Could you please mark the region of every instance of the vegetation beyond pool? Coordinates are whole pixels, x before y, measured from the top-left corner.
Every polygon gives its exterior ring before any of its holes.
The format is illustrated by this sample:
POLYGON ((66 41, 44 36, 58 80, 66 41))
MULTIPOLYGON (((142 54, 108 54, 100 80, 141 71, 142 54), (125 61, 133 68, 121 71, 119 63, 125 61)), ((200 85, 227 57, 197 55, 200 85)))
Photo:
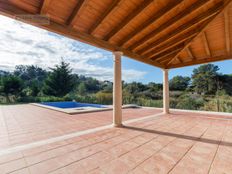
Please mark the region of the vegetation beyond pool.
MULTIPOLYGON (((48 71, 39 67, 33 65, 29 66, 20 65, 16 66, 14 72, 10 72, 0 71, 0 77, 1 79, 0 88, 1 93, 0 98, 0 104, 30 103, 35 102, 72 101, 74 100, 83 103, 87 103, 108 105, 112 105, 112 82, 108 81, 100 81, 96 79, 77 74, 73 74, 68 63, 63 61, 59 64, 52 68, 48 71)), ((172 108, 196 110, 202 110, 226 112, 232 112, 232 75, 218 73, 219 69, 218 67, 212 64, 206 64, 194 69, 191 77, 179 76, 175 76, 169 81, 170 85, 170 107, 172 108)), ((151 82, 147 84, 144 84, 136 82, 127 83, 123 82, 123 104, 136 104, 141 106, 162 107, 162 84, 151 82)))

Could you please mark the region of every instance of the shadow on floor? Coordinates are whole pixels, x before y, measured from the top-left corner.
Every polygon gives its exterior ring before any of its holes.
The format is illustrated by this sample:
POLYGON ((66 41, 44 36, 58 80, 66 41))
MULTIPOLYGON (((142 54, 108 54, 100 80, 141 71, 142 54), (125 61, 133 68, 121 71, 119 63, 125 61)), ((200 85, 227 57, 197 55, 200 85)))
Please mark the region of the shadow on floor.
POLYGON ((165 136, 169 136, 178 138, 183 139, 189 140, 196 141, 204 143, 215 144, 219 145, 232 147, 232 142, 228 142, 219 140, 214 140, 200 137, 196 137, 185 135, 179 134, 168 132, 159 131, 155 130, 148 129, 135 127, 129 126, 123 126, 123 128, 132 130, 145 132, 148 133, 152 133, 165 136))

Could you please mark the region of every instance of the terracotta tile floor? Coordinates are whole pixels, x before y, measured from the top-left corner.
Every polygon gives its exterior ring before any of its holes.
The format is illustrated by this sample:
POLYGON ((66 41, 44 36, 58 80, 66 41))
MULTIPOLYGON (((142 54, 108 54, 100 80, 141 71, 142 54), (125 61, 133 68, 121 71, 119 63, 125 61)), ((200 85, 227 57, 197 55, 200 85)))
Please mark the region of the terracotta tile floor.
MULTIPOLYGON (((28 105, 22 105, 0 106, 0 150, 5 148, 37 141, 59 136, 75 132, 111 124, 112 122, 112 111, 99 112, 82 114, 72 115, 67 114, 27 104, 28 105)), ((162 111, 159 109, 123 109, 123 120, 127 120, 156 114, 162 111)))
MULTIPOLYGON (((126 173, 133 174, 154 174, 161 173, 184 174, 188 173, 215 174, 230 174, 232 170, 232 119, 218 119, 221 116, 209 118, 203 115, 190 113, 174 112, 173 114, 156 117, 128 124, 121 128, 112 128, 58 142, 5 155, 0 157, 0 174, 8 173, 17 174, 80 174, 84 173, 93 174, 122 174, 126 173)), ((12 121, 12 130, 14 125, 17 126, 17 119, 22 118, 29 118, 38 123, 38 127, 42 130, 43 124, 46 128, 50 127, 42 119, 46 120, 51 124, 53 120, 57 128, 66 118, 68 123, 70 118, 63 116, 59 113, 55 113, 47 110, 52 116, 46 114, 44 115, 37 114, 40 109, 28 106, 31 116, 24 117, 13 117, 17 109, 16 108, 11 112, 8 124, 12 121), (60 115, 62 121, 56 122, 55 118, 59 119, 58 115, 60 115)), ((148 109, 134 111, 135 115, 143 115, 148 109)), ((2 108, 0 114, 7 114, 6 108, 2 108)), ((101 117, 95 116, 107 122, 106 116, 101 117)), ((17 107, 22 110, 21 114, 27 112, 18 106, 17 107)), ((34 123, 31 121, 26 124, 34 123)), ((125 112, 132 112, 128 110, 125 112)), ((97 119, 93 118, 97 122, 97 119)))

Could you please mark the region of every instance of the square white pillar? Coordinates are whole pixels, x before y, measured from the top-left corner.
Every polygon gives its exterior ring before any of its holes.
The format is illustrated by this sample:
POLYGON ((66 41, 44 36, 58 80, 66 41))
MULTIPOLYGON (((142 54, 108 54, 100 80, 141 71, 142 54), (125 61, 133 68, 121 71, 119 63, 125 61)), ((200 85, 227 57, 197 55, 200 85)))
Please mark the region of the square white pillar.
POLYGON ((115 127, 119 127, 122 126, 122 87, 121 70, 121 60, 122 52, 118 51, 114 52, 113 51, 114 57, 114 74, 113 91, 113 124, 115 127))
POLYGON ((169 84, 168 73, 168 69, 163 69, 163 111, 165 114, 169 114, 169 84))

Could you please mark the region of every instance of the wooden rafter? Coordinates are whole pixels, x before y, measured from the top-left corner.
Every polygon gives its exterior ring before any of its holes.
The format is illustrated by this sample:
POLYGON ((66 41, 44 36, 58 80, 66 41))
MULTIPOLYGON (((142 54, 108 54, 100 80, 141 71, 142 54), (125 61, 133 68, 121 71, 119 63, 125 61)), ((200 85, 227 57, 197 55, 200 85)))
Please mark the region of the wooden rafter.
POLYGON ((160 62, 158 61, 163 61, 161 60, 167 57, 171 57, 171 55, 176 54, 179 50, 183 49, 181 48, 183 47, 172 50, 166 54, 163 55, 158 57, 155 57, 149 58, 154 61, 154 60, 160 62))
POLYGON ((179 5, 183 0, 173 0, 175 1, 171 1, 168 5, 161 9, 154 15, 144 22, 139 25, 135 30, 130 33, 120 41, 119 41, 118 45, 121 46, 122 46, 126 43, 136 35, 146 28, 159 19, 164 15, 175 8, 175 7, 179 5))
MULTIPOLYGON (((155 66, 162 68, 163 68, 163 66, 157 62, 149 60, 145 60, 145 57, 139 55, 135 53, 129 51, 121 47, 111 44, 110 43, 95 37, 89 34, 84 33, 79 31, 75 29, 58 23, 51 20, 49 25, 43 25, 39 23, 31 23, 30 19, 23 19, 23 22, 45 29, 49 31, 57 33, 76 40, 98 47, 106 50, 113 51, 117 50, 118 51, 122 51, 124 55, 132 58, 139 61, 155 66)), ((15 6, 8 2, 4 2, 0 1, 0 14, 10 17, 15 19, 15 15, 19 15, 24 14, 32 15, 32 14, 15 6)), ((16 19, 20 20, 20 17, 16 19)))
POLYGON ((153 3, 153 0, 144 0, 140 6, 139 6, 135 9, 125 18, 115 27, 104 37, 104 40, 110 40, 110 38, 111 38, 116 34, 125 26, 138 15, 148 6, 152 3, 153 3))
MULTIPOLYGON (((199 32, 200 30, 200 26, 198 25, 203 25, 207 23, 213 19, 218 13, 220 9, 220 7, 218 6, 214 7, 212 7, 212 8, 206 11, 199 16, 194 18, 188 22, 178 27, 173 31, 172 31, 160 38, 148 45, 137 51, 135 51, 139 54, 142 54, 150 50, 151 49, 153 49, 160 44, 165 42, 168 40, 172 39, 178 35, 183 33, 185 32, 189 32, 190 29, 194 27, 198 27, 195 30, 195 32, 199 32)), ((192 32, 191 30, 190 33, 192 32)))
POLYGON ((164 42, 159 46, 153 47, 156 49, 153 49, 147 53, 145 54, 141 54, 148 58, 155 55, 159 54, 159 53, 164 51, 181 43, 186 42, 186 40, 188 40, 192 38, 196 35, 196 32, 195 31, 191 31, 187 33, 175 38, 169 42, 164 42))
POLYGON ((225 28, 225 39, 226 49, 228 56, 231 52, 231 43, 230 39, 231 41, 230 32, 230 26, 229 11, 227 7, 224 12, 224 16, 225 28))
POLYGON ((203 40, 206 53, 208 57, 211 57, 212 55, 210 49, 209 42, 207 37, 206 32, 202 32, 203 40))
POLYGON ((177 53, 177 51, 178 53, 180 49, 177 49, 179 50, 174 51, 167 56, 162 58, 163 59, 157 60, 155 61, 157 61, 166 67, 167 67, 167 63, 171 61, 170 60, 174 59, 173 58, 173 56, 174 58, 177 53))
POLYGON ((40 14, 46 14, 50 4, 52 0, 43 0, 40 8, 40 14))
POLYGON ((193 53, 191 48, 190 47, 186 47, 186 50, 188 54, 192 60, 196 59, 193 53))
POLYGON ((76 5, 74 9, 69 17, 66 22, 66 25, 71 25, 72 23, 75 19, 75 18, 80 10, 82 6, 83 5, 85 0, 79 0, 76 5))
POLYGON ((164 23, 157 28, 147 34, 133 44, 127 49, 132 50, 133 50, 137 48, 139 46, 143 44, 155 36, 169 27, 178 21, 185 17, 190 13, 198 9, 207 3, 210 0, 202 0, 200 1, 196 1, 195 3, 181 11, 176 15, 174 16, 164 23))
POLYGON ((93 33, 104 20, 113 10, 122 0, 113 0, 113 1, 110 5, 102 14, 98 20, 96 21, 95 22, 89 29, 88 33, 91 34, 93 33))
POLYGON ((192 61, 185 62, 173 65, 170 65, 165 68, 169 68, 167 69, 171 68, 177 68, 185 66, 198 65, 196 64, 208 63, 213 62, 226 60, 230 60, 232 59, 232 55, 225 55, 221 56, 217 56, 203 59, 200 59, 192 61))
MULTIPOLYGON (((203 26, 200 30, 200 31, 192 40, 191 39, 187 45, 186 43, 186 45, 183 49, 183 50, 189 47, 190 45, 194 40, 196 38, 202 34, 202 32, 204 32, 207 27, 213 20, 214 19, 218 17, 217 16, 224 12, 224 9, 231 4, 232 0, 226 0, 222 2, 224 3, 223 4, 220 10, 212 20, 209 21, 205 24, 203 26)), ((181 51, 175 56, 175 57, 180 56, 178 55, 182 52, 181 51)), ((182 65, 185 66, 185 64, 182 65)))
POLYGON ((167 66, 171 65, 174 60, 178 60, 180 62, 178 63, 183 63, 183 62, 180 57, 176 57, 175 59, 171 59, 167 64, 167 66))
MULTIPOLYGON (((182 43, 179 43, 178 45, 171 47, 171 48, 159 53, 159 54, 154 55, 151 57, 149 58, 153 60, 158 60, 163 57, 164 57, 169 54, 173 52, 176 52, 176 50, 181 49, 184 45, 183 41, 182 43)), ((147 59, 149 59, 148 57, 147 59)))

